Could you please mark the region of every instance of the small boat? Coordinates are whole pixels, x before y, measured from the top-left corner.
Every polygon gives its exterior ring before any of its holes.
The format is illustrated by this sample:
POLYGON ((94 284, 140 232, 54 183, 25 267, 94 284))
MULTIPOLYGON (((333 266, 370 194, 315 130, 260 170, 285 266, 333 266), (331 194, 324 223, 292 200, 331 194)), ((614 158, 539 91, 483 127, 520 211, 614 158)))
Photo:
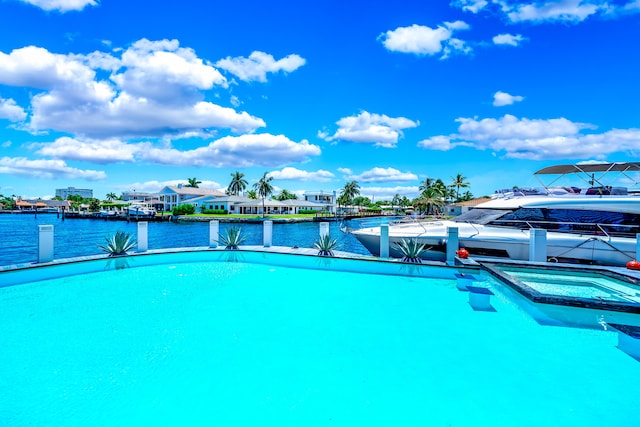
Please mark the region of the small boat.
POLYGON ((154 208, 150 205, 145 203, 132 203, 128 208, 128 215, 132 217, 146 217, 155 216, 156 212, 154 208))

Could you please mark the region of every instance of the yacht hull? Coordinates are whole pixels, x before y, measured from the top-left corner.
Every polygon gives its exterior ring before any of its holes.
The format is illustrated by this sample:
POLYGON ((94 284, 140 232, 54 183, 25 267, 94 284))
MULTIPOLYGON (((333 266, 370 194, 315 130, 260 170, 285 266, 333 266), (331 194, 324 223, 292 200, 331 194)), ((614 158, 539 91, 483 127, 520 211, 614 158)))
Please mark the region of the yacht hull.
MULTIPOLYGON (((518 260, 529 260, 530 231, 514 229, 457 223, 449 221, 436 221, 406 225, 393 225, 389 227, 389 251, 391 257, 403 257, 395 244, 404 239, 416 239, 429 249, 423 253, 423 258, 435 260, 444 259, 449 227, 458 227, 459 246, 467 249, 472 257, 497 257, 518 260)), ((624 266, 629 261, 635 259, 636 239, 628 238, 572 234, 548 231, 547 236, 547 259, 551 260, 595 264, 624 266)), ((380 255, 380 227, 352 231, 351 233, 374 255, 380 255)))

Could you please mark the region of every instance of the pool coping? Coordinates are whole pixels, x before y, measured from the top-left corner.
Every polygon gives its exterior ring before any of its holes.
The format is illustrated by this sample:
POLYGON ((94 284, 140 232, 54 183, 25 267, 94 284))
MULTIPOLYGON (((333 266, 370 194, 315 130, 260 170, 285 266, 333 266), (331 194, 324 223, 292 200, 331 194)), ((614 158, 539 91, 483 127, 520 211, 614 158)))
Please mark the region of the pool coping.
POLYGON ((234 250, 230 250, 223 247, 212 247, 208 246, 194 247, 166 248, 131 252, 121 256, 111 256, 107 254, 101 254, 57 259, 47 262, 35 262, 15 264, 0 266, 0 274, 7 272, 14 272, 47 267, 66 265, 88 261, 123 259, 162 254, 174 254, 200 252, 257 253, 269 253, 313 257, 317 258, 351 260, 410 266, 441 267, 456 269, 465 268, 463 269, 480 271, 480 265, 474 261, 457 259, 453 266, 444 262, 423 260, 418 264, 407 263, 395 258, 382 258, 371 255, 365 255, 341 251, 334 251, 334 256, 320 256, 317 249, 311 248, 288 247, 280 246, 260 246, 246 245, 234 250))
POLYGON ((557 264, 539 263, 507 262, 501 261, 499 262, 481 262, 481 267, 504 284, 530 300, 536 303, 566 306, 584 308, 640 314, 640 303, 617 301, 589 298, 554 295, 545 294, 538 291, 500 269, 501 266, 508 267, 518 267, 529 268, 533 267, 540 270, 573 272, 577 271, 588 272, 629 283, 640 287, 640 279, 632 274, 626 275, 603 266, 578 266, 571 264, 557 264))

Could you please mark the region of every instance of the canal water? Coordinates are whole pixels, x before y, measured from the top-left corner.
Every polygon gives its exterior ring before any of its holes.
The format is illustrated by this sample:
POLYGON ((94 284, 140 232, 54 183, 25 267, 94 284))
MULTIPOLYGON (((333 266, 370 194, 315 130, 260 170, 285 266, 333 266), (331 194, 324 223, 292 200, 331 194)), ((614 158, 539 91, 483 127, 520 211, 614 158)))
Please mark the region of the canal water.
MULTIPOLYGON (((38 255, 38 225, 51 224, 54 228, 54 258, 59 259, 79 256, 94 255, 103 253, 98 246, 105 243, 105 238, 120 230, 137 236, 137 223, 131 222, 96 219, 77 219, 67 218, 63 220, 55 214, 1 214, 0 219, 0 266, 21 263, 36 262, 38 255)), ((166 222, 148 222, 148 249, 209 246, 209 222, 166 222)), ((300 222, 298 223, 273 223, 272 245, 277 246, 311 248, 319 236, 319 222, 300 222)), ((351 235, 340 230, 341 222, 333 221, 330 224, 330 235, 340 243, 338 250, 366 255, 370 253, 351 235)), ((247 238, 243 245, 263 245, 263 227, 262 223, 250 224, 244 223, 240 224, 220 223, 220 232, 224 233, 229 226, 239 226, 247 238)), ((346 221, 344 225, 351 229, 380 224, 396 218, 371 218, 346 221)))

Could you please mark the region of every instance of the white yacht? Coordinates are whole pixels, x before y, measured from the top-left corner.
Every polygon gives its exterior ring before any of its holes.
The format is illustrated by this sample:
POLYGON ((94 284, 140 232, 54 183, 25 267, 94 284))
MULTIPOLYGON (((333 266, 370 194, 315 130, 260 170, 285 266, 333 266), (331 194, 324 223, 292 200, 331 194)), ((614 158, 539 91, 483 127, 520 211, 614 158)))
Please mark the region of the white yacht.
POLYGON ((142 202, 137 202, 133 201, 131 205, 128 206, 128 215, 131 216, 138 216, 136 217, 142 216, 147 217, 156 215, 156 211, 150 204, 142 202))
MULTIPOLYGON (((430 249, 422 255, 428 259, 444 259, 449 227, 458 227, 459 246, 466 248, 472 257, 500 257, 526 261, 529 256, 530 230, 535 229, 547 229, 547 259, 559 261, 622 266, 636 257, 636 234, 640 232, 640 197, 626 194, 625 190, 600 185, 578 193, 579 189, 572 187, 560 195, 548 190, 546 195, 502 195, 450 220, 408 221, 392 224, 389 228, 390 255, 396 257, 402 256, 395 244, 403 239, 416 239, 430 249)), ((535 174, 553 174, 640 171, 640 163, 612 163, 593 165, 566 165, 543 169, 535 174)), ((373 227, 350 231, 372 254, 378 255, 380 251, 380 227, 373 227)), ((591 174, 589 184, 597 182, 591 174)))

